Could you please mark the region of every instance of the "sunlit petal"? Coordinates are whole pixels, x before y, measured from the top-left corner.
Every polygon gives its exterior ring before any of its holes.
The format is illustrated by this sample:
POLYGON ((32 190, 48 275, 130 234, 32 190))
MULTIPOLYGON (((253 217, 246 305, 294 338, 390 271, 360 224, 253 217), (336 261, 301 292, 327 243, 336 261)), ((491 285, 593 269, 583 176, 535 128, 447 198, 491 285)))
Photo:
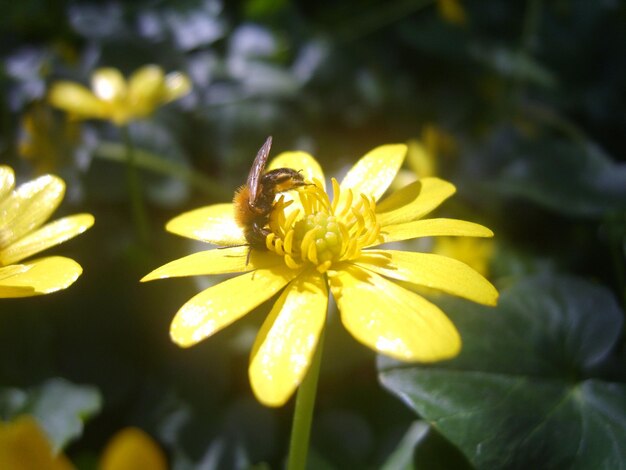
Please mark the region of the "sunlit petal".
POLYGON ((15 183, 15 178, 14 173, 11 167, 2 165, 0 167, 0 202, 8 195, 13 188, 15 183))
POLYGON ((404 160, 407 149, 406 145, 402 144, 388 144, 373 149, 360 159, 349 171, 340 184, 342 195, 346 192, 347 189, 352 189, 355 195, 363 194, 372 197, 377 200, 383 195, 395 177, 404 160))
POLYGON ((40 252, 50 247, 61 243, 72 238, 85 231, 93 225, 94 221, 94 217, 90 214, 79 214, 63 218, 46 225, 35 231, 21 238, 0 251, 0 264, 6 265, 18 262, 32 255, 40 252))
POLYGON ((168 469, 166 456, 154 440, 146 433, 138 428, 130 427, 118 432, 109 442, 103 452, 98 469, 101 470, 137 470, 141 469, 152 470, 164 470, 168 469))
POLYGON ((400 360, 430 362, 454 357, 460 351, 461 339, 455 327, 440 309, 417 294, 407 290, 376 274, 353 266, 348 266, 345 270, 329 273, 332 292, 340 311, 343 324, 356 339, 372 349, 400 360))
MULTIPOLYGON (((29 286, 23 287, 25 286, 16 287, 18 286, 4 286, 0 285, 0 298, 12 298, 36 295, 33 288, 29 286)), ((29 267, 21 264, 5 266, 0 268, 0 282, 5 279, 27 271, 29 270, 29 267)))
POLYGON ((436 254, 456 259, 466 264, 485 277, 489 276, 491 261, 495 251, 495 245, 494 240, 490 239, 471 237, 436 237, 431 251, 436 254))
POLYGON ((283 264, 274 268, 253 271, 222 282, 203 291, 192 298, 178 311, 171 325, 170 334, 173 341, 183 347, 191 346, 211 335, 237 320, 274 295, 290 281, 298 275, 299 271, 290 269, 283 264))
POLYGON ((22 295, 15 295, 19 297, 51 293, 68 287, 77 279, 82 272, 81 266, 71 259, 62 257, 49 257, 38 259, 21 264, 28 269, 19 272, 14 275, 0 279, 0 289, 18 287, 16 288, 31 287, 33 290, 22 295))
POLYGON ((20 286, 22 287, 14 286, 5 286, 0 283, 0 298, 17 298, 34 296, 39 294, 35 292, 34 288, 29 286, 20 286))
POLYGON ((251 271, 257 269, 266 269, 283 264, 283 259, 268 251, 251 250, 249 246, 240 246, 220 249, 213 249, 196 253, 173 261, 158 268, 141 279, 142 282, 158 279, 187 276, 234 273, 251 271))
POLYGON ((288 152, 283 152, 269 162, 268 169, 269 170, 280 168, 290 168, 301 172, 305 180, 305 181, 312 182, 315 178, 321 183, 323 188, 325 188, 325 180, 323 170, 315 158, 306 152, 298 151, 292 151, 288 152))
POLYGON ((488 305, 496 305, 498 293, 493 285, 477 272, 462 262, 444 256, 428 253, 420 253, 390 250, 369 250, 354 262, 359 266, 366 268, 384 276, 414 284, 439 290, 480 303, 488 305))
POLYGON ((314 269, 311 274, 300 276, 291 282, 274 305, 258 334, 252 351, 249 375, 253 391, 260 402, 268 406, 281 406, 288 400, 305 376, 316 348, 321 330, 324 326, 328 304, 328 294, 324 278, 314 269))
POLYGON ((376 209, 378 222, 383 226, 387 225, 403 223, 419 219, 436 208, 444 201, 456 192, 456 188, 451 183, 437 178, 431 177, 419 180, 393 193, 378 204, 376 209))
POLYGON ((75 114, 80 117, 91 118, 89 117, 100 118, 105 117, 107 113, 107 105, 101 101, 89 90, 83 86, 70 82, 57 82, 52 86, 48 96, 49 102, 54 106, 67 112, 75 114))
POLYGON ((124 99, 127 94, 127 86, 124 78, 120 71, 114 68, 99 68, 92 74, 91 85, 95 95, 102 100, 109 102, 118 101, 124 99))
POLYGON ((164 92, 163 101, 166 103, 177 99, 188 94, 192 88, 191 80, 184 74, 180 72, 170 72, 165 76, 165 80, 163 94, 164 92))
POLYGON ((166 226, 166 230, 172 233, 186 237, 199 240, 218 245, 229 246, 247 243, 242 229, 236 222, 234 218, 234 207, 232 203, 224 203, 204 207, 187 212, 180 215, 169 221, 166 226))
POLYGON ((0 281, 4 279, 29 270, 27 266, 19 264, 12 265, 4 266, 0 267, 0 281))
POLYGON ((153 111, 155 107, 160 104, 164 81, 164 75, 163 71, 160 67, 153 65, 149 65, 141 68, 134 72, 129 79, 128 86, 128 105, 132 107, 133 111, 136 115, 146 115, 153 111))
POLYGON ((43 224, 60 204, 65 191, 65 184, 60 178, 50 175, 45 175, 21 185, 0 203, 0 248, 4 248, 25 234, 35 229, 43 224))
POLYGON ((4 470, 71 470, 75 468, 64 454, 55 452, 49 438, 33 416, 22 414, 10 422, 0 422, 0 467, 4 470))
POLYGON ((405 240, 422 237, 435 236, 459 236, 482 237, 492 237, 493 233, 490 229, 478 224, 461 220, 442 218, 436 218, 434 219, 426 219, 395 225, 390 225, 383 227, 381 234, 383 239, 383 243, 405 240))

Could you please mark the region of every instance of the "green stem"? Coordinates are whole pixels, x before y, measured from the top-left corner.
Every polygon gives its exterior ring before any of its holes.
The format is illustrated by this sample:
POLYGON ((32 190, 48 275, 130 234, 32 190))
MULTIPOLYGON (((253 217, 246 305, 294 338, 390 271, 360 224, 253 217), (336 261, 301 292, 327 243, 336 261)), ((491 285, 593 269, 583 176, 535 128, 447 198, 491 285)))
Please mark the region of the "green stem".
POLYGON ((323 329, 308 372, 306 376, 298 389, 294 412, 287 466, 287 470, 304 470, 306 466, 307 457, 309 445, 311 426, 321 362, 324 337, 323 329))
POLYGON ((127 183, 131 206, 131 212, 136 234, 141 244, 147 246, 149 239, 149 234, 147 218, 139 175, 137 169, 135 159, 135 152, 128 126, 121 126, 121 131, 126 149, 127 169, 127 183))
MULTIPOLYGON (((223 185, 218 181, 196 172, 180 163, 167 160, 161 156, 139 148, 133 148, 134 162, 135 166, 145 171, 177 178, 187 183, 203 193, 213 199, 220 200, 227 198, 232 197, 232 191, 225 189, 223 185)), ((115 142, 105 142, 100 142, 94 153, 94 157, 105 160, 122 163, 127 163, 127 155, 126 146, 115 142)))

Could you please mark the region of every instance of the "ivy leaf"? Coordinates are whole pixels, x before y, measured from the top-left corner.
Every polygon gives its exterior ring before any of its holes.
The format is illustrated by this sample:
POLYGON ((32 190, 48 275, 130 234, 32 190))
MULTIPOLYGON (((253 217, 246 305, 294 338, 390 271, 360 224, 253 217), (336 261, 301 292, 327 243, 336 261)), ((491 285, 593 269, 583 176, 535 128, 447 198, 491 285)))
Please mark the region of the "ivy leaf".
POLYGON ((0 389, 0 416, 4 419, 11 420, 20 415, 27 414, 34 416, 45 431, 55 451, 59 451, 71 441, 82 434, 84 422, 100 410, 101 406, 101 396, 95 387, 76 385, 61 379, 56 378, 49 380, 39 387, 25 391, 13 388, 0 389))
POLYGON ((503 292, 498 308, 492 309, 459 301, 450 302, 445 309, 460 330, 464 343, 462 354, 453 360, 431 366, 398 363, 385 358, 378 361, 382 384, 399 397, 461 450, 475 467, 480 469, 563 468, 585 469, 594 468, 626 469, 626 383, 610 380, 612 353, 622 330, 623 316, 612 294, 603 287, 572 278, 537 277, 522 282, 503 292))
POLYGON ((566 141, 554 139, 520 142, 516 150, 517 158, 504 168, 492 186, 504 194, 527 199, 562 214, 583 217, 600 217, 611 211, 624 210, 626 206, 626 164, 615 162, 595 144, 590 141, 566 141))

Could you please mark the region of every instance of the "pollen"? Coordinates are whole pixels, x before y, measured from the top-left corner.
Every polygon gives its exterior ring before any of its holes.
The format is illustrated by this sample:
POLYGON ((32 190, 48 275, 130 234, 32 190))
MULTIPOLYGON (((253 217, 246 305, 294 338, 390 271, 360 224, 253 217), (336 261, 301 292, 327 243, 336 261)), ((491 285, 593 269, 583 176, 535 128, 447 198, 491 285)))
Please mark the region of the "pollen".
POLYGON ((288 201, 282 196, 275 202, 270 218, 270 233, 266 239, 267 249, 283 257, 286 265, 294 269, 300 269, 306 264, 314 266, 321 273, 325 272, 336 263, 357 258, 361 253, 362 248, 381 242, 380 228, 375 215, 375 201, 366 195, 356 194, 350 189, 342 191, 337 181, 332 179, 334 197, 332 201, 319 183, 301 188, 296 194, 294 201, 288 201))

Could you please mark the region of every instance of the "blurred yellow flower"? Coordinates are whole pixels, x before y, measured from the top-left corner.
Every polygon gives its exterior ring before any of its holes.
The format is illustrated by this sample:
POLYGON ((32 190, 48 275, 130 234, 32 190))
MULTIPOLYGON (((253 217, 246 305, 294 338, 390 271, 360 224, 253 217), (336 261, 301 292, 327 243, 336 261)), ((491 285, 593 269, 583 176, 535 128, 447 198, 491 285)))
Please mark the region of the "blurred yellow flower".
POLYGON ((75 468, 63 454, 55 455, 47 437, 32 416, 24 415, 11 422, 4 423, 0 422, 0 468, 8 470, 70 470, 75 468))
POLYGON ((144 277, 143 281, 179 276, 233 273, 244 273, 204 290, 186 303, 175 316, 170 331, 173 341, 184 347, 191 346, 227 326, 282 291, 259 332, 252 350, 249 371, 252 388, 259 401, 272 407, 284 404, 302 381, 308 369, 326 318, 330 288, 338 306, 343 324, 357 340, 374 350, 400 360, 429 362, 453 357, 460 351, 461 340, 455 327, 439 308, 407 287, 426 286, 488 305, 495 305, 498 293, 489 282, 465 264, 439 255, 375 248, 384 243, 429 236, 459 236, 490 237, 494 234, 485 227, 466 221, 442 218, 422 219, 456 191, 453 185, 438 178, 424 178, 394 193, 378 204, 405 159, 406 145, 379 146, 359 160, 340 183, 332 179, 333 200, 326 194, 322 169, 313 157, 303 152, 286 152, 274 159, 268 169, 285 167, 300 170, 306 180, 315 183, 290 194, 283 194, 275 203, 270 219, 266 251, 247 247, 243 229, 235 222, 233 204, 217 204, 182 214, 169 222, 165 228, 173 233, 218 245, 230 247, 199 252, 164 265, 144 277))
POLYGON ((438 169, 438 164, 437 155, 421 141, 416 139, 412 139, 407 142, 408 151, 407 154, 407 164, 414 179, 436 176, 438 169))
POLYGON ((80 129, 76 122, 68 121, 64 116, 61 121, 52 111, 49 106, 37 102, 25 113, 22 119, 18 147, 19 155, 33 164, 37 172, 41 174, 52 171, 64 163, 69 162, 73 151, 72 147, 78 144, 80 137, 80 129))
POLYGON ((436 3, 440 16, 446 21, 452 24, 463 25, 467 23, 467 16, 465 10, 461 4, 460 0, 437 0, 436 3))
POLYGON ((109 120, 118 125, 123 125, 132 120, 150 115, 157 107, 182 97, 190 91, 191 83, 188 77, 180 72, 172 72, 165 75, 162 69, 155 65, 147 65, 134 72, 126 82, 120 71, 114 68, 99 68, 92 74, 91 85, 92 91, 77 83, 62 81, 53 84, 48 96, 49 101, 52 105, 62 109, 80 119, 88 119, 92 118, 109 120))
POLYGON ((14 172, 9 166, 0 166, 0 298, 35 296, 54 292, 68 287, 82 274, 82 268, 74 260, 60 256, 39 258, 23 262, 26 258, 67 240, 83 232, 93 225, 95 219, 89 214, 79 214, 62 218, 53 222, 43 225, 58 206, 63 198, 66 184, 58 177, 51 175, 45 175, 14 188, 14 172))
POLYGON ((494 247, 493 240, 470 238, 462 237, 464 238, 437 237, 433 249, 433 253, 457 259, 471 267, 485 277, 489 277, 489 264, 494 252, 494 247))
POLYGON ((427 124, 422 129, 421 134, 419 139, 410 139, 407 143, 407 148, 406 167, 399 170, 399 171, 391 186, 391 190, 397 190, 413 182, 418 179, 427 177, 438 176, 442 162, 442 158, 454 156, 457 152, 457 145, 453 136, 440 128, 432 124, 427 124))
POLYGON ((102 455, 99 467, 100 470, 138 470, 142 469, 151 470, 166 470, 168 467, 165 455, 161 449, 153 439, 146 433, 138 428, 130 427, 122 430, 115 435, 108 443, 102 455))

